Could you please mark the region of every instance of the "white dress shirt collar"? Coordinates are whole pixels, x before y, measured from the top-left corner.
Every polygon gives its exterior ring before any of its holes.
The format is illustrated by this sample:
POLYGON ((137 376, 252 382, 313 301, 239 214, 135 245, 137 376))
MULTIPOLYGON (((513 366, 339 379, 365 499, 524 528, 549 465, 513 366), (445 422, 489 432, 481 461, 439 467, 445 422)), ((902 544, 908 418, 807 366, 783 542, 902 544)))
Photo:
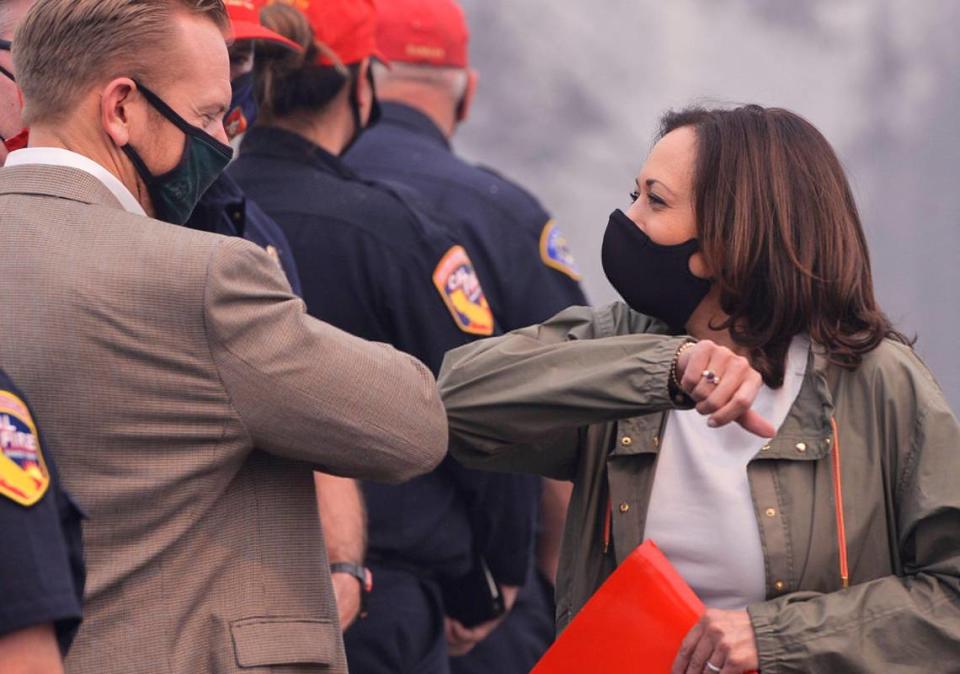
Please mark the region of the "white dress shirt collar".
POLYGON ((98 179, 117 199, 123 208, 129 213, 146 217, 145 211, 133 195, 119 179, 99 164, 85 156, 62 148, 44 147, 29 147, 9 153, 5 163, 6 167, 29 165, 45 165, 69 167, 81 170, 98 179))

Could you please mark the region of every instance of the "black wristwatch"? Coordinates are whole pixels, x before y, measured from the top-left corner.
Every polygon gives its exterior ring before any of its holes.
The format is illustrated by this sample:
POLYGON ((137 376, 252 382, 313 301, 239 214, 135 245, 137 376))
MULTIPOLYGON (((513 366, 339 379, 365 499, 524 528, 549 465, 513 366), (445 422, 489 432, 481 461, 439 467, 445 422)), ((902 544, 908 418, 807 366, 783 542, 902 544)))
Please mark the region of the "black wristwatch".
POLYGON ((356 578, 360 585, 361 592, 359 618, 366 618, 367 614, 367 595, 373 590, 373 576, 371 571, 366 567, 360 564, 345 562, 338 562, 330 564, 330 573, 346 573, 356 578))

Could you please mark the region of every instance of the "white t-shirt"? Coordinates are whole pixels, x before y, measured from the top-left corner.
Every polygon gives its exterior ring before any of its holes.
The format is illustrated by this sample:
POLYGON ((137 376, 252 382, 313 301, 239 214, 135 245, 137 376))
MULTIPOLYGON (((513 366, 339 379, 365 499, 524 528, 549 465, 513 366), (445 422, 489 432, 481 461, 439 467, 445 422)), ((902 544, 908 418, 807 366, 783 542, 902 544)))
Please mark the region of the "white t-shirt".
MULTIPOLYGON (((741 609, 752 603, 765 600, 765 571, 759 531, 746 468, 766 441, 734 423, 715 429, 707 425, 708 418, 694 410, 670 411, 657 463, 644 536, 659 547, 708 608, 741 609)), ((778 428, 782 425, 799 392, 805 374, 810 340, 799 335, 793 339, 788 352, 783 386, 776 390, 763 385, 752 408, 778 428)))

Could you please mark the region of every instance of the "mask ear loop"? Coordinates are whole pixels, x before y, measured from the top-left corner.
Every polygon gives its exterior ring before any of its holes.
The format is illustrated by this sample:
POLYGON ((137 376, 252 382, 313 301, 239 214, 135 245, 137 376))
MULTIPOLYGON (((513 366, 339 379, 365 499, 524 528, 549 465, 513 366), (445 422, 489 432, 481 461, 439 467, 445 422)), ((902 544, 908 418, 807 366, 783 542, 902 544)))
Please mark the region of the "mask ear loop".
POLYGON ((837 528, 840 575, 841 585, 844 589, 849 587, 849 574, 846 537, 843 507, 841 459, 838 425, 833 416, 831 422, 833 437, 833 444, 831 457, 834 494, 834 500, 837 528))

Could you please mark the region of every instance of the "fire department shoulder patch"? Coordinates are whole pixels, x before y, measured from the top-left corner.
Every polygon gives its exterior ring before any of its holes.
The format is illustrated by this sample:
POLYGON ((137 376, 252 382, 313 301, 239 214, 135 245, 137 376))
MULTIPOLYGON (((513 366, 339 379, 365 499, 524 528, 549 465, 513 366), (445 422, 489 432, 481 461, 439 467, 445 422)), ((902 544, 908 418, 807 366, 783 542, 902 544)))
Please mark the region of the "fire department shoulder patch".
POLYGON ((457 326, 463 331, 469 334, 488 336, 494 333, 494 317, 469 256, 463 247, 458 245, 449 249, 436 268, 433 275, 433 282, 451 313, 457 326))
POLYGON ((224 127, 228 138, 232 139, 241 134, 246 132, 248 125, 247 119, 241 107, 236 107, 228 114, 224 120, 224 127))
POLYGON ((540 250, 542 262, 547 266, 563 273, 575 280, 579 281, 582 277, 566 238, 556 226, 555 221, 551 219, 545 225, 540 238, 540 250))
POLYGON ((32 506, 41 499, 49 487, 50 481, 49 472, 43 458, 37 430, 27 406, 19 397, 8 391, 0 389, 0 494, 24 506, 32 506))

